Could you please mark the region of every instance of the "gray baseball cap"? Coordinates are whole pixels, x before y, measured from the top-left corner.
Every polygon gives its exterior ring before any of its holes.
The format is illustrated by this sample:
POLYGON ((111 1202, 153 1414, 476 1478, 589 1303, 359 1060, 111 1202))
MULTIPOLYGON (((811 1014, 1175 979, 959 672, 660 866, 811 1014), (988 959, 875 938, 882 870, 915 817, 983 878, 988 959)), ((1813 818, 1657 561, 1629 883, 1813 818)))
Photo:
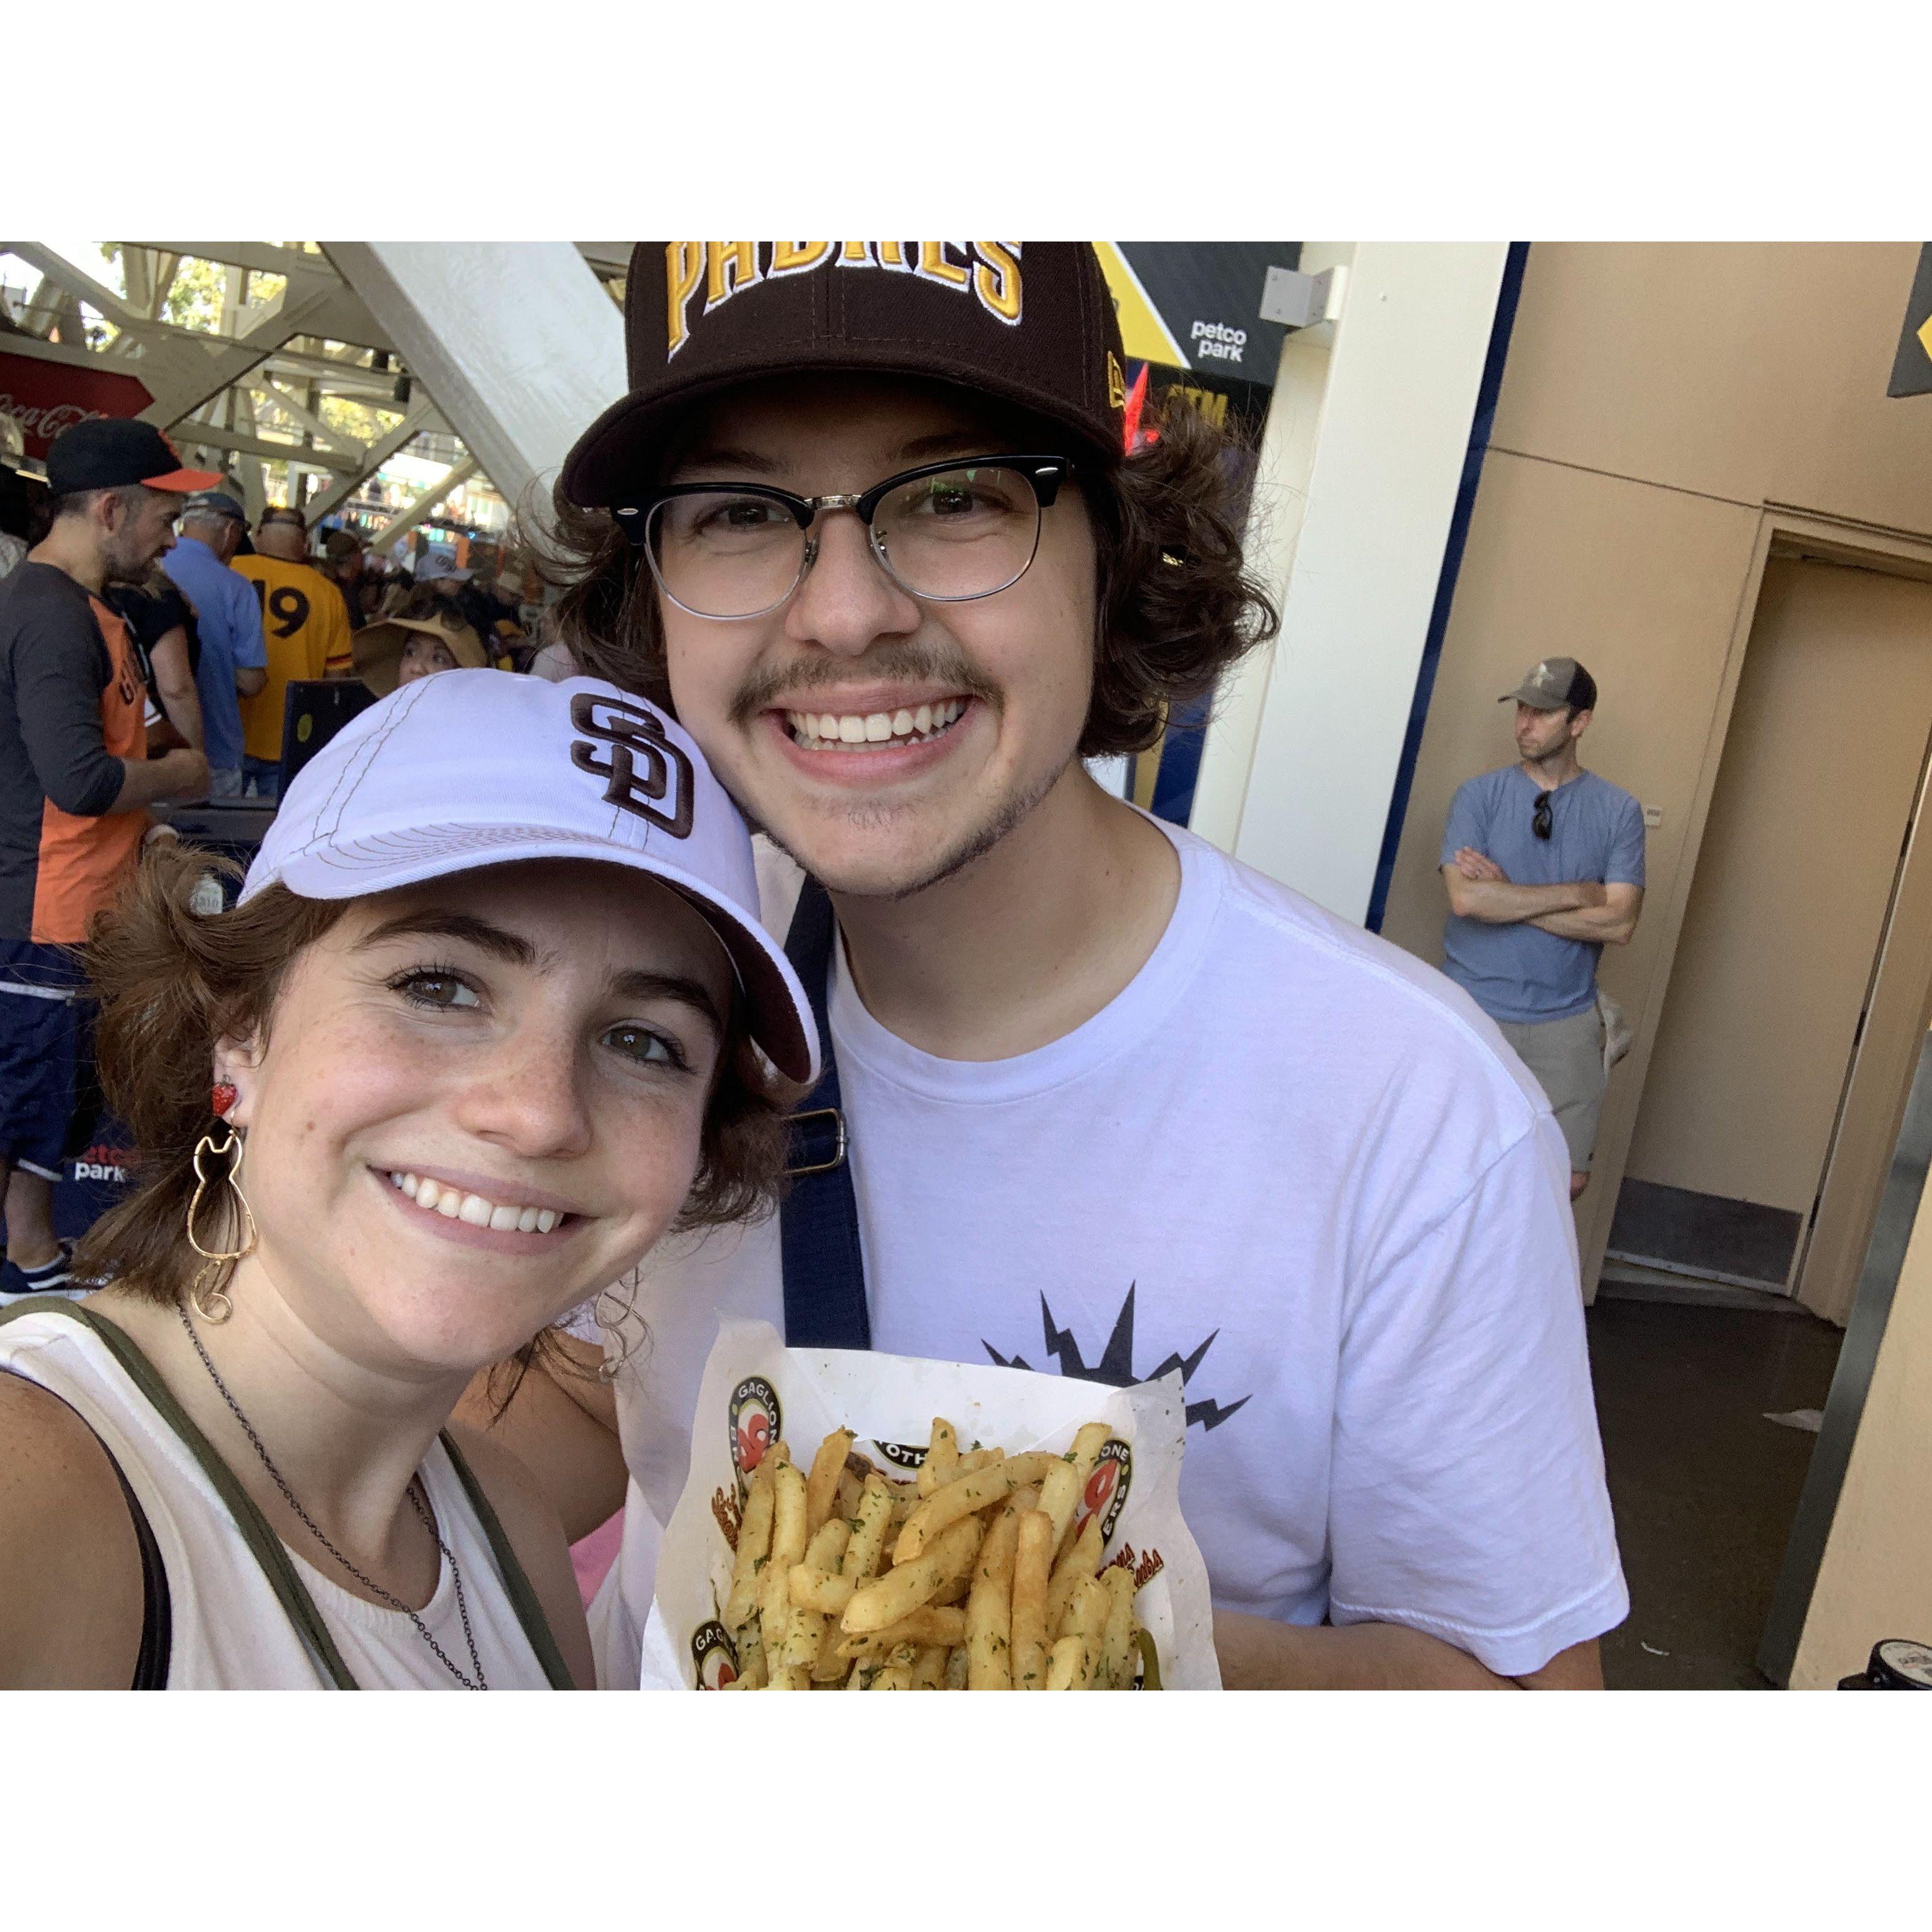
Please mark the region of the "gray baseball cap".
POLYGON ((1500 702, 1520 702, 1540 710, 1554 710, 1568 706, 1578 712, 1593 710, 1598 698, 1594 680, 1578 662, 1568 656, 1543 659, 1529 670, 1517 688, 1504 694, 1500 702))
POLYGON ((223 490, 211 489, 198 492, 188 497, 182 507, 184 518, 220 516, 236 522, 245 529, 249 520, 245 507, 232 495, 223 490))

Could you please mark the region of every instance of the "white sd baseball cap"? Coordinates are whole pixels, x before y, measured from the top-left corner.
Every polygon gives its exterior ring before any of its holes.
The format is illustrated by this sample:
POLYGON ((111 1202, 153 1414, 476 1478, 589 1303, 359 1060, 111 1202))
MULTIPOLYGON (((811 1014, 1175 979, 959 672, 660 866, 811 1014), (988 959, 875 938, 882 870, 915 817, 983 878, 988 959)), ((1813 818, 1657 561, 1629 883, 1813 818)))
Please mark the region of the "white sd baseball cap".
POLYGON ((712 926, 730 958, 747 1002, 752 1038, 783 1075, 811 1084, 819 1075, 817 1028, 806 995, 783 950, 760 925, 753 855, 745 823, 687 733, 655 706, 604 681, 578 676, 556 684, 490 669, 454 669, 406 684, 358 716, 296 775, 248 871, 240 901, 278 881, 298 897, 328 900, 356 898, 469 870, 535 859, 575 859, 612 862, 649 874, 680 892, 712 926))

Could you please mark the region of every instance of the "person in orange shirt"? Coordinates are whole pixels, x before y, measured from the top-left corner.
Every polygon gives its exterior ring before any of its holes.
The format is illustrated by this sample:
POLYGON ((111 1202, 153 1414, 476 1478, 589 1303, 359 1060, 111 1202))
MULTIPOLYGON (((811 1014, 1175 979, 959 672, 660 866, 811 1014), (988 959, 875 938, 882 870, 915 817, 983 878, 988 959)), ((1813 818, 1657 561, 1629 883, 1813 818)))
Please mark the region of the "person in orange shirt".
POLYGON ((274 506, 265 512, 254 532, 254 554, 234 557, 230 566, 250 582, 262 607, 268 679, 260 693, 242 700, 244 794, 275 799, 279 782, 286 686, 292 682, 351 674, 352 640, 345 605, 332 584, 308 560, 307 528, 298 510, 274 506))
POLYGON ((46 536, 0 586, 0 1178, 4 1178, 8 1261, 0 1278, 0 1302, 64 1288, 68 1263, 52 1226, 52 1192, 75 1122, 80 1078, 88 1056, 88 1015, 74 949, 132 875, 142 842, 158 831, 146 807, 163 798, 200 796, 207 786, 208 764, 201 751, 183 746, 150 760, 145 746, 145 693, 123 623, 101 598, 109 580, 137 581, 170 545, 184 496, 214 481, 209 473, 184 470, 160 432, 146 423, 97 418, 56 437, 46 460, 55 516, 46 536))

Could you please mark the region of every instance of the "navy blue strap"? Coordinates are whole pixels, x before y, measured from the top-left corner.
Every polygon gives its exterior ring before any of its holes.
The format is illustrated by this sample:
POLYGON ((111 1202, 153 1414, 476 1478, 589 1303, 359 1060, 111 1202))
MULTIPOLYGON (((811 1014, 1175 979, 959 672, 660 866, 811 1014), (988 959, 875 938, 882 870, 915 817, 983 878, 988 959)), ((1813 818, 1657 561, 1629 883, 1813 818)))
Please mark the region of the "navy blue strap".
POLYGON ((786 952, 811 1001, 818 1034, 823 1070, 819 1083, 792 1120, 791 1186, 780 1209, 786 1341, 792 1346, 862 1350, 872 1348, 862 1256, 836 1064, 829 1025, 828 992, 837 927, 832 908, 824 886, 808 878, 802 889, 786 940, 786 952))

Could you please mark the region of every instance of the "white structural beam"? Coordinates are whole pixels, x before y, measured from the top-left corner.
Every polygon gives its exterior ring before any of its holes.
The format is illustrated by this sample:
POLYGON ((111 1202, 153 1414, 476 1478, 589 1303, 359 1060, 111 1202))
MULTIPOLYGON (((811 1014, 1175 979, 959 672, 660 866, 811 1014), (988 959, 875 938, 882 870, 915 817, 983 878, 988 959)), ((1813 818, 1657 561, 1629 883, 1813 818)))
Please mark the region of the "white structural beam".
POLYGON ((371 471, 366 456, 358 457, 292 442, 280 442, 258 434, 189 418, 176 425, 176 439, 179 443, 234 453, 272 461, 293 461, 308 468, 358 478, 371 471))
POLYGON ((333 426, 309 410, 305 404, 259 371, 248 378, 248 386, 259 396, 266 397, 278 412, 308 432, 318 444, 352 458, 359 465, 366 454, 364 446, 346 432, 333 426))
POLYGON ((322 256, 302 250, 289 249, 262 242, 219 242, 169 241, 144 242, 136 245, 178 256, 184 256, 261 272, 289 275, 328 274, 328 264, 322 256))
POLYGON ((532 491, 547 488, 576 436, 626 388, 621 315, 584 258, 570 243, 329 242, 327 254, 502 496, 514 506, 532 491))
POLYGON ((386 435, 368 447, 356 473, 340 475, 326 490, 309 500, 305 508, 311 524, 330 514, 352 495, 362 482, 401 450, 418 434, 446 427, 432 406, 425 400, 386 435))
POLYGON ((1282 604, 1283 627, 1270 661, 1234 681, 1203 748, 1207 812, 1198 827, 1241 859, 1352 922, 1366 916, 1448 537, 1506 261, 1507 244, 1360 244, 1353 249, 1345 302, 1324 373, 1305 369, 1276 402, 1291 412, 1274 436, 1289 476, 1305 464, 1306 501, 1286 516, 1258 559, 1282 604))
POLYGON ((373 553, 387 550, 422 520, 453 491, 477 472, 479 465, 476 458, 470 455, 452 466, 442 476, 422 491, 400 513, 369 537, 367 548, 373 553))

